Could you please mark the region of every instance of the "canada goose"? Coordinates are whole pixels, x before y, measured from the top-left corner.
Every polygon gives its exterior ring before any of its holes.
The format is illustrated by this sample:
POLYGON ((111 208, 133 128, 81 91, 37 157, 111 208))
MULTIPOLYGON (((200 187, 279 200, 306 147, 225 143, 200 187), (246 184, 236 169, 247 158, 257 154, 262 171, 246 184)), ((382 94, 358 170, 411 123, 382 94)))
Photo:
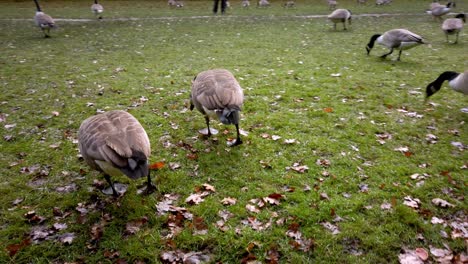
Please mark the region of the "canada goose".
POLYGON ((268 0, 259 0, 257 3, 257 7, 266 7, 270 6, 270 4, 268 0))
POLYGON ((337 3, 337 1, 333 0, 327 0, 328 6, 329 6, 329 10, 333 10, 336 9, 337 3))
POLYGON ((357 0, 357 2, 359 5, 362 4, 366 4, 367 0, 357 0))
POLYGON ((464 71, 466 72, 460 73, 449 71, 443 72, 437 79, 429 84, 426 89, 426 99, 441 89, 441 87, 444 81, 448 81, 449 86, 455 91, 468 95, 468 70, 464 71))
POLYGON ((100 14, 102 14, 104 10, 102 5, 98 3, 98 0, 94 0, 94 4, 92 4, 91 9, 92 11, 98 19, 102 19, 102 15, 100 14))
POLYGON ((381 56, 381 58, 385 58, 392 53, 394 49, 400 49, 397 61, 400 61, 402 50, 406 50, 421 44, 426 44, 420 36, 405 29, 394 29, 386 32, 382 35, 378 34, 373 35, 370 40, 366 47, 368 56, 373 47, 376 40, 378 44, 388 47, 391 51, 381 56))
POLYGON ((240 113, 244 98, 242 89, 232 73, 224 69, 215 69, 201 72, 196 76, 192 82, 192 89, 190 97, 190 111, 195 107, 204 115, 208 131, 208 136, 212 136, 209 125, 210 117, 218 118, 223 124, 234 124, 237 132, 237 140, 231 145, 233 146, 242 144, 242 141, 240 137, 239 125, 240 113))
POLYGON ((351 11, 346 9, 335 9, 328 17, 328 19, 332 21, 334 24, 334 30, 336 30, 336 24, 339 23, 343 23, 343 26, 344 30, 347 30, 346 25, 346 21, 348 21, 348 24, 351 25, 351 11))
POLYGON ((295 7, 295 1, 290 0, 290 1, 285 2, 283 5, 285 8, 291 8, 295 7))
POLYGON ((455 45, 458 41, 458 39, 459 33, 463 27, 465 22, 466 22, 465 18, 465 14, 459 14, 454 18, 450 18, 445 20, 442 25, 442 29, 444 32, 446 36, 447 42, 449 42, 448 35, 451 35, 456 34, 456 39, 454 43, 455 45))
POLYGON ((151 182, 148 161, 151 152, 149 139, 144 129, 136 118, 124 111, 120 110, 115 110, 93 116, 86 119, 81 125, 78 132, 79 146, 80 153, 86 162, 90 167, 103 173, 106 180, 109 184, 114 196, 119 196, 109 176, 126 175, 132 179, 136 179, 147 176, 147 187, 146 192, 152 192, 155 188, 151 182))
POLYGON ((43 12, 42 11, 38 2, 38 0, 34 0, 37 10, 34 18, 36 26, 40 27, 44 34, 44 38, 49 38, 50 29, 55 27, 55 23, 52 17, 48 15, 43 12))
POLYGON ((242 7, 244 7, 245 8, 250 6, 250 1, 248 0, 243 0, 242 3, 242 7))
POLYGON ((442 20, 442 16, 449 13, 454 4, 453 2, 448 2, 448 4, 446 6, 442 5, 433 5, 435 6, 426 12, 431 15, 432 15, 434 19, 438 18, 436 19, 442 20))
POLYGON ((180 8, 184 6, 183 2, 182 1, 174 0, 168 0, 168 5, 171 7, 175 7, 180 8))
POLYGON ((376 5, 389 5, 392 1, 390 0, 376 0, 376 5))

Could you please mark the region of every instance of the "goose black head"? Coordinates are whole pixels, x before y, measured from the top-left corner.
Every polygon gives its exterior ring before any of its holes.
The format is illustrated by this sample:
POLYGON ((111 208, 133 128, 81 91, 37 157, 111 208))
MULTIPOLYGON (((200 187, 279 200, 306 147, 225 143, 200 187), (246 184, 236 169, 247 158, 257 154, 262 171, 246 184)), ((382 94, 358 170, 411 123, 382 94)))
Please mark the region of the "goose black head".
POLYGON ((454 17, 460 19, 465 23, 466 22, 466 18, 465 14, 459 14, 454 17))
POLYGON ((370 53, 370 52, 374 46, 374 44, 377 38, 381 36, 381 34, 374 34, 370 39, 370 40, 366 47, 367 53, 368 56, 370 53))

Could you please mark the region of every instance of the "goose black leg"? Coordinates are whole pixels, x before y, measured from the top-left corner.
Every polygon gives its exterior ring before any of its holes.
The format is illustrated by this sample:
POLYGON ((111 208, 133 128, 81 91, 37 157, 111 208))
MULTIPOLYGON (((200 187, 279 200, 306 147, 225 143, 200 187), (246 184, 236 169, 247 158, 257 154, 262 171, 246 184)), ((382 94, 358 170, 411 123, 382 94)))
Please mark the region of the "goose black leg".
POLYGON ((402 50, 400 49, 398 58, 396 59, 399 61, 400 61, 400 57, 401 57, 402 50))
POLYGON ((393 53, 393 48, 392 48, 389 53, 388 53, 385 54, 379 57, 383 58, 387 58, 385 57, 393 53))
POLYGON ((111 180, 109 175, 107 174, 104 175, 104 176, 106 180, 109 184, 112 190, 114 198, 115 197, 119 197, 119 194, 115 189, 114 185, 111 180))
POLYGON ((235 146, 240 145, 243 143, 240 137, 240 133, 238 124, 235 124, 237 133, 237 137, 235 142, 231 145, 231 147, 235 146))
POLYGON ((145 195, 148 195, 152 193, 157 190, 157 187, 152 183, 150 174, 150 170, 148 171, 147 182, 147 187, 145 191, 144 192, 145 195))
POLYGON ((212 133, 211 135, 210 125, 209 127, 209 121, 210 121, 208 116, 205 116, 206 125, 207 125, 208 132, 207 136, 210 137, 211 137, 212 133))

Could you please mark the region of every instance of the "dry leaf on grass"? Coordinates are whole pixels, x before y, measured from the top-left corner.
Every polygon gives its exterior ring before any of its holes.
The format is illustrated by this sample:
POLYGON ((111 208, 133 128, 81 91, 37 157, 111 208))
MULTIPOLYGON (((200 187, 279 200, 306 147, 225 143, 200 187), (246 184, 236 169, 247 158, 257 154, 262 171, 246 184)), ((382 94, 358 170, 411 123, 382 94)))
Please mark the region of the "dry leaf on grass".
POLYGON ((438 198, 434 198, 433 200, 432 198, 432 203, 435 205, 443 208, 454 207, 454 205, 442 199, 438 198))
POLYGON ((409 207, 416 209, 420 208, 421 202, 419 199, 410 197, 411 196, 406 196, 405 198, 404 196, 404 200, 403 204, 408 206, 409 207))
POLYGON ((224 205, 235 205, 237 203, 237 199, 231 197, 227 197, 225 198, 220 202, 224 205))

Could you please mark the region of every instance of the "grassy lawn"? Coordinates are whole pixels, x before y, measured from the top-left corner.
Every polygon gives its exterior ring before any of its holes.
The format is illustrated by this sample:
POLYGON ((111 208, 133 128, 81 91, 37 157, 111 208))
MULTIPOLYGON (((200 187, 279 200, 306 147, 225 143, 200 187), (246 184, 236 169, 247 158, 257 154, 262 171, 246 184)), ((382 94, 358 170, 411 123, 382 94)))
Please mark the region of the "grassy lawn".
MULTIPOLYGON (((45 12, 57 19, 58 29, 52 31, 52 38, 44 39, 32 20, 35 10, 33 1, 0 1, 0 136, 0 263, 160 263, 172 258, 180 263, 182 257, 214 263, 248 263, 256 260, 265 263, 395 263, 418 248, 430 253, 428 261, 436 263, 445 258, 459 259, 467 248, 467 129, 468 114, 460 110, 468 106, 467 98, 446 86, 425 102, 425 86, 445 71, 464 72, 468 67, 468 37, 465 28, 457 45, 447 44, 439 23, 424 13, 430 1, 397 1, 389 6, 357 5, 355 1, 339 1, 339 7, 350 8, 354 14, 395 13, 391 16, 356 16, 348 31, 335 31, 326 18, 306 17, 330 13, 324 1, 298 1, 295 9, 283 9, 278 0, 268 9, 241 9, 239 1, 231 1, 232 8, 225 17, 211 15, 211 1, 186 1, 183 9, 170 9, 164 1, 103 1, 104 20, 96 21, 89 9, 92 1, 42 1, 45 12), (159 190, 148 197, 137 193, 144 180, 133 181, 124 177, 115 180, 130 186, 124 197, 114 199, 101 193, 100 188, 107 185, 100 174, 92 170, 78 157, 77 130, 84 119, 99 112, 114 109, 127 110, 139 120, 148 133, 152 146, 151 163, 164 161, 165 167, 151 172, 159 190), (199 72, 212 68, 224 68, 231 71, 244 89, 245 100, 240 127, 248 133, 242 146, 230 148, 225 143, 236 135, 234 126, 225 126, 213 120, 211 125, 221 132, 211 139, 200 137, 197 131, 205 126, 203 115, 188 109, 191 80, 199 72), (430 43, 403 52, 402 61, 396 61, 397 51, 385 60, 378 58, 388 50, 377 45, 367 57, 365 48, 370 36, 395 28, 406 28, 424 37, 430 43), (452 205, 444 208, 432 202, 437 197, 452 205), (222 204, 224 198, 235 198, 236 204, 222 204), (203 197, 203 201, 186 200, 192 195, 203 197)), ((467 2, 458 1, 455 12, 468 9, 467 2)))

